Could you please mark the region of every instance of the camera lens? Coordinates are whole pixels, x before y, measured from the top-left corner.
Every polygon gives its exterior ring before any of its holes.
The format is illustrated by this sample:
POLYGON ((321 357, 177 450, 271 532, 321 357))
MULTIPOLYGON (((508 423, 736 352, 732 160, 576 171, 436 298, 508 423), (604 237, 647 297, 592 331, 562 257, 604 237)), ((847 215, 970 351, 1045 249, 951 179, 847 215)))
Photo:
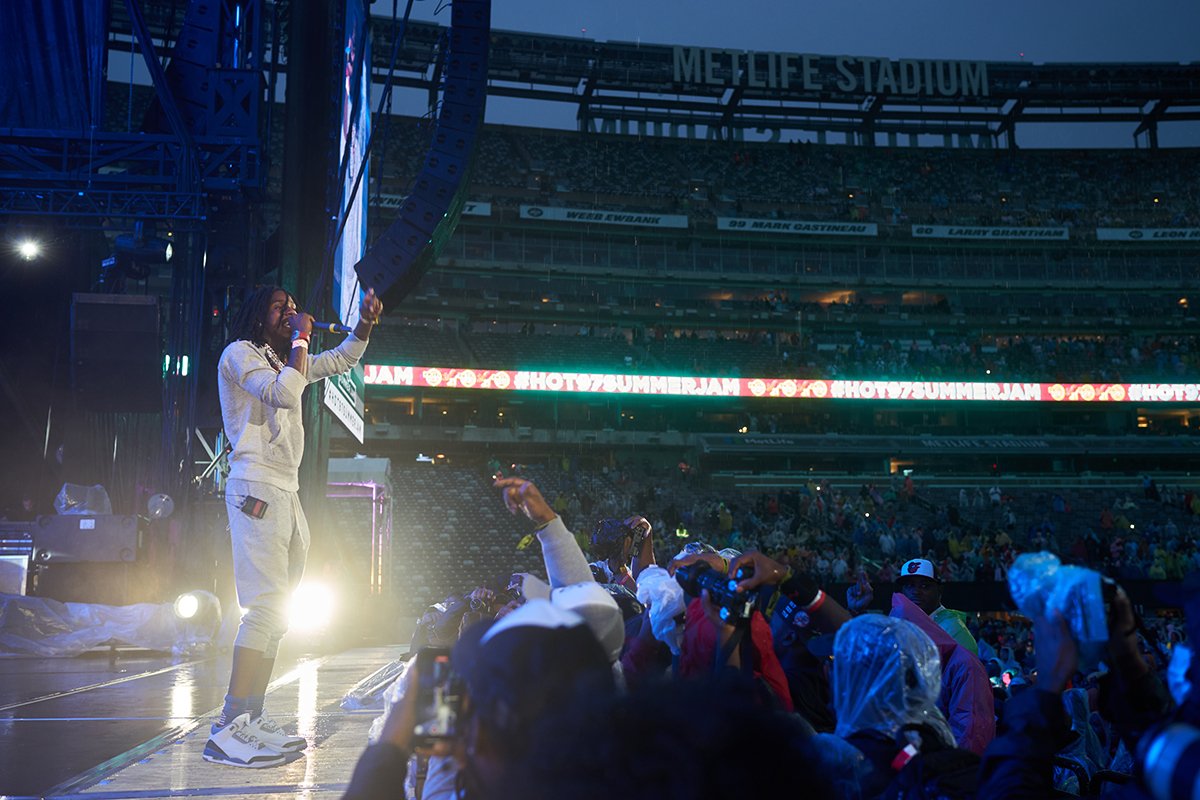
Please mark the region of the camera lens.
POLYGON ((1200 758, 1196 757, 1200 749, 1200 729, 1183 723, 1174 723, 1154 734, 1145 736, 1139 750, 1143 780, 1153 798, 1200 797, 1200 758), (1176 790, 1181 787, 1185 790, 1180 794, 1176 790))

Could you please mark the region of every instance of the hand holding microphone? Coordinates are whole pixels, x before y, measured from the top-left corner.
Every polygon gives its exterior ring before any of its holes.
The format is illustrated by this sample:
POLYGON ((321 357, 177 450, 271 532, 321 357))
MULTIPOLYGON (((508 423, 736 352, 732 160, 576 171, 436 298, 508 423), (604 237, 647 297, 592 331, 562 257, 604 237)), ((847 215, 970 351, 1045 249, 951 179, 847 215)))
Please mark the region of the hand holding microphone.
POLYGON ((298 336, 308 339, 311 335, 311 333, 315 326, 313 316, 304 312, 296 311, 287 317, 287 323, 291 330, 293 339, 298 336))

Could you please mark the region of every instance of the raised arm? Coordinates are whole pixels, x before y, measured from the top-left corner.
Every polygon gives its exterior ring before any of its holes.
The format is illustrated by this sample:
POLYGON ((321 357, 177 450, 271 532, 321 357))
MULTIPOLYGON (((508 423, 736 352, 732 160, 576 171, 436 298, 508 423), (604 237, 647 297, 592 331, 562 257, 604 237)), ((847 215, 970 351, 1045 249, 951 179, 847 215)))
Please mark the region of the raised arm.
POLYGON ((371 288, 364 296, 360 305, 359 321, 352 335, 348 337, 336 347, 311 358, 308 370, 308 378, 311 383, 333 375, 345 373, 358 364, 365 352, 372 328, 376 325, 384 307, 371 288))
POLYGON ((505 503, 511 514, 522 513, 537 525, 536 534, 541 542, 547 574, 552 588, 594 580, 586 559, 575 538, 557 514, 551 509, 538 489, 533 483, 522 478, 498 478, 493 485, 502 490, 505 503))

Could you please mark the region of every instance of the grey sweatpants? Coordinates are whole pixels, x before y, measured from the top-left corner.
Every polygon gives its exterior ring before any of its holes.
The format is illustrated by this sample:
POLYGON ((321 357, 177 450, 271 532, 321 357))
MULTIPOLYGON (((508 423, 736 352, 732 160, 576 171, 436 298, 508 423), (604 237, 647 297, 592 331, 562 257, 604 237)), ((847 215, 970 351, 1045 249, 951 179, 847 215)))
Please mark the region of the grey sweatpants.
POLYGON ((226 485, 226 506, 230 524, 235 580, 239 605, 247 610, 241 620, 234 646, 262 652, 266 658, 274 658, 288 625, 287 612, 292 590, 298 585, 303 573, 310 541, 309 528, 297 494, 263 483, 230 478, 226 485), (254 519, 241 509, 247 495, 268 503, 263 519, 254 519))

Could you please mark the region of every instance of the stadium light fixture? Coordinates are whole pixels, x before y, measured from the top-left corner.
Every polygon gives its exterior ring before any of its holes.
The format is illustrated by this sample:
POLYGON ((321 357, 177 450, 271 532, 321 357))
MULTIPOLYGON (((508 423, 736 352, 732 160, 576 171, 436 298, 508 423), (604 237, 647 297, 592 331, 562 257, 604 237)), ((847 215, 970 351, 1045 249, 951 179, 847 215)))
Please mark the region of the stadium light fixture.
POLYGON ((42 251, 40 243, 32 239, 26 239, 19 242, 17 246, 18 254, 26 261, 32 261, 36 259, 41 255, 42 251))

